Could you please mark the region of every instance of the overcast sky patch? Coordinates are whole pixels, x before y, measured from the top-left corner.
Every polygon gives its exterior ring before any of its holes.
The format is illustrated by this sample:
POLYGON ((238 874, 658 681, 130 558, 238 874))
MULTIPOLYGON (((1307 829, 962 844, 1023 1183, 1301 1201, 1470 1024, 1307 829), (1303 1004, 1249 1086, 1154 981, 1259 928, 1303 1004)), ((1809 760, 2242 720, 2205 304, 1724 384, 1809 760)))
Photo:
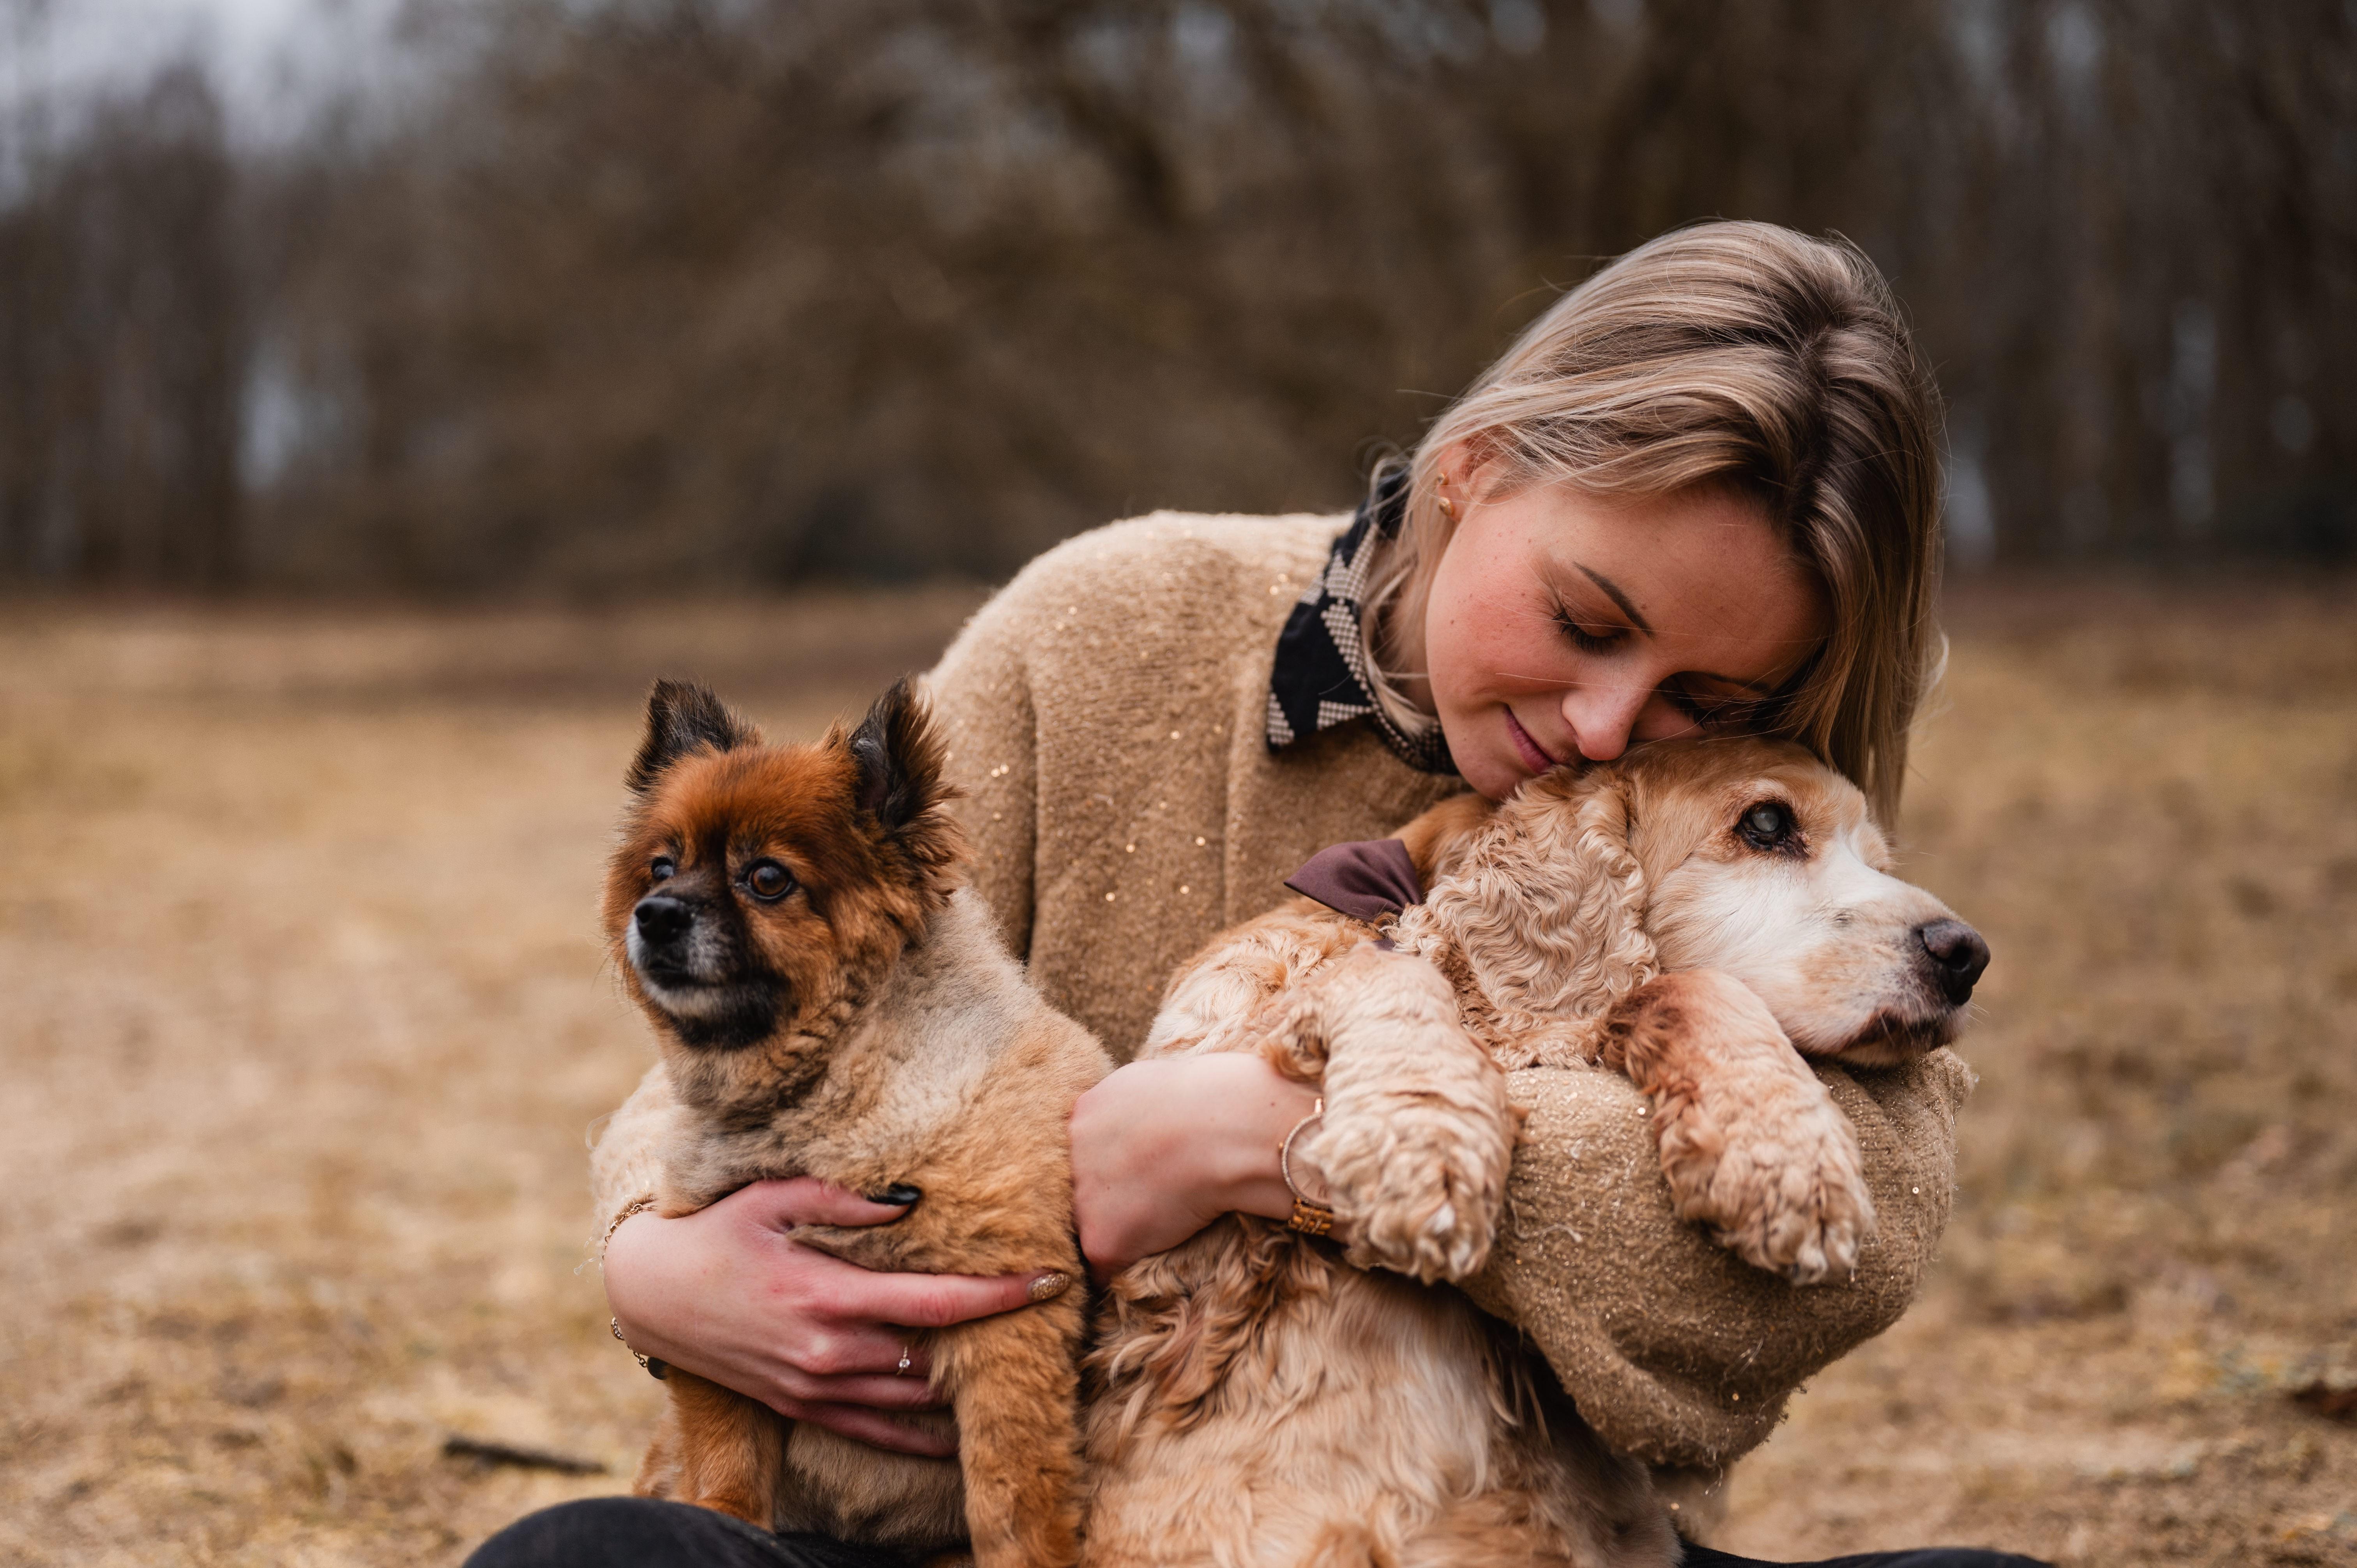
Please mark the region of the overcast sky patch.
POLYGON ((0 2, 1 50, 9 59, 0 85, 12 109, 39 104, 66 121, 96 93, 135 89, 166 67, 184 59, 203 64, 227 103, 233 134, 241 141, 268 141, 296 134, 317 106, 330 96, 380 87, 399 65, 391 27, 400 0, 20 0, 0 2))

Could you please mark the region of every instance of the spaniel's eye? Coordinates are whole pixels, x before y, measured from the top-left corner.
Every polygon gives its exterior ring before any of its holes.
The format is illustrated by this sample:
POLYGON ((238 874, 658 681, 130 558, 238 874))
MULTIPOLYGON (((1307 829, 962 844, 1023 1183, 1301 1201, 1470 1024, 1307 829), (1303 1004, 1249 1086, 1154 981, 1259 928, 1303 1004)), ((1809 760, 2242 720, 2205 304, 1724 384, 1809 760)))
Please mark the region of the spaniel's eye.
POLYGON ((773 902, 786 896, 794 886, 794 879, 788 870, 774 860, 763 859, 748 868, 745 877, 746 885, 755 897, 766 902, 773 902))
POLYGON ((1738 824, 1741 834, 1752 847, 1763 850, 1779 847, 1790 840, 1793 833, 1794 822, 1790 808, 1779 801, 1760 801, 1747 809, 1738 824))
POLYGON ((671 856, 657 856, 652 861, 648 871, 651 881, 660 882, 670 880, 676 873, 676 863, 671 856))

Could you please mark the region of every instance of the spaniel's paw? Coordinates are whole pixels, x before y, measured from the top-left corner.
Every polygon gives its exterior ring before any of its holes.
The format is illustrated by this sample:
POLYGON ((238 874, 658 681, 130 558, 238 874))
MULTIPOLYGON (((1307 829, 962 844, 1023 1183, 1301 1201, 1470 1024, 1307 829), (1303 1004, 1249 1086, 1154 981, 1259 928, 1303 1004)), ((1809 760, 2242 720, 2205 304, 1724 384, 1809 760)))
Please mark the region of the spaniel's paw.
POLYGON ((1427 1282, 1465 1278, 1480 1269, 1494 1240, 1520 1114, 1506 1098, 1504 1075, 1462 1025, 1453 986, 1435 967, 1418 957, 1361 946, 1334 966, 1303 1004, 1301 1035, 1314 1035, 1324 1057, 1325 1116, 1315 1134, 1302 1139, 1309 1167, 1325 1182, 1351 1261, 1383 1267, 1427 1282))
POLYGON ((1717 1138, 1696 1138, 1680 1152, 1664 1147, 1664 1163, 1680 1215, 1708 1225, 1716 1240, 1755 1266, 1780 1273, 1797 1285, 1848 1278, 1856 1271, 1860 1243, 1875 1230, 1874 1208, 1863 1177, 1854 1129, 1821 1086, 1805 1073, 1751 1081, 1745 1094, 1722 1096, 1712 1109, 1717 1138))
POLYGON ((1501 1097, 1406 1091, 1371 1093, 1329 1109, 1314 1150, 1352 1262, 1405 1273, 1425 1282, 1462 1280, 1480 1270, 1493 1241, 1513 1144, 1514 1117, 1501 1097))

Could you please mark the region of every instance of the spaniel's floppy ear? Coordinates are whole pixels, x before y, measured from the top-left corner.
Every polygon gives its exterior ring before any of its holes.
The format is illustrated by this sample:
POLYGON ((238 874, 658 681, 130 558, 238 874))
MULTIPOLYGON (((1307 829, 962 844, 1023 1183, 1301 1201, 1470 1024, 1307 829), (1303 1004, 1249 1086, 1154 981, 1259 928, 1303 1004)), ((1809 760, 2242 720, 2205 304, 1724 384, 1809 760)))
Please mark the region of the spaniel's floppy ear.
POLYGON ((1533 780, 1502 806, 1469 848, 1465 865, 1450 883, 1435 890, 1433 901, 1496 1004, 1554 1018, 1597 1016, 1657 972, 1655 950, 1642 925, 1649 896, 1642 869, 1630 847, 1629 798, 1625 781, 1608 772, 1573 776, 1557 771, 1533 780))
POLYGON ((690 752, 706 748, 723 752, 762 743, 757 728, 730 711, 710 689, 692 682, 658 680, 649 694, 645 736, 625 777, 630 790, 644 796, 673 764, 690 752))

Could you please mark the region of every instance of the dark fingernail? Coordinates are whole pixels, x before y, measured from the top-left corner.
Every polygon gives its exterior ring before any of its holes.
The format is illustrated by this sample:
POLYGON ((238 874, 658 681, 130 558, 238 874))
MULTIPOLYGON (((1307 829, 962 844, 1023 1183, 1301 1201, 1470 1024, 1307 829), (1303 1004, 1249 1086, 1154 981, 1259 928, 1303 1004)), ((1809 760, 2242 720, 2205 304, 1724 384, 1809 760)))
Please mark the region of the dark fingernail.
POLYGON ((869 1202, 884 1205, 904 1207, 913 1205, 922 1197, 921 1190, 916 1187, 906 1184, 895 1184, 867 1197, 869 1202))

